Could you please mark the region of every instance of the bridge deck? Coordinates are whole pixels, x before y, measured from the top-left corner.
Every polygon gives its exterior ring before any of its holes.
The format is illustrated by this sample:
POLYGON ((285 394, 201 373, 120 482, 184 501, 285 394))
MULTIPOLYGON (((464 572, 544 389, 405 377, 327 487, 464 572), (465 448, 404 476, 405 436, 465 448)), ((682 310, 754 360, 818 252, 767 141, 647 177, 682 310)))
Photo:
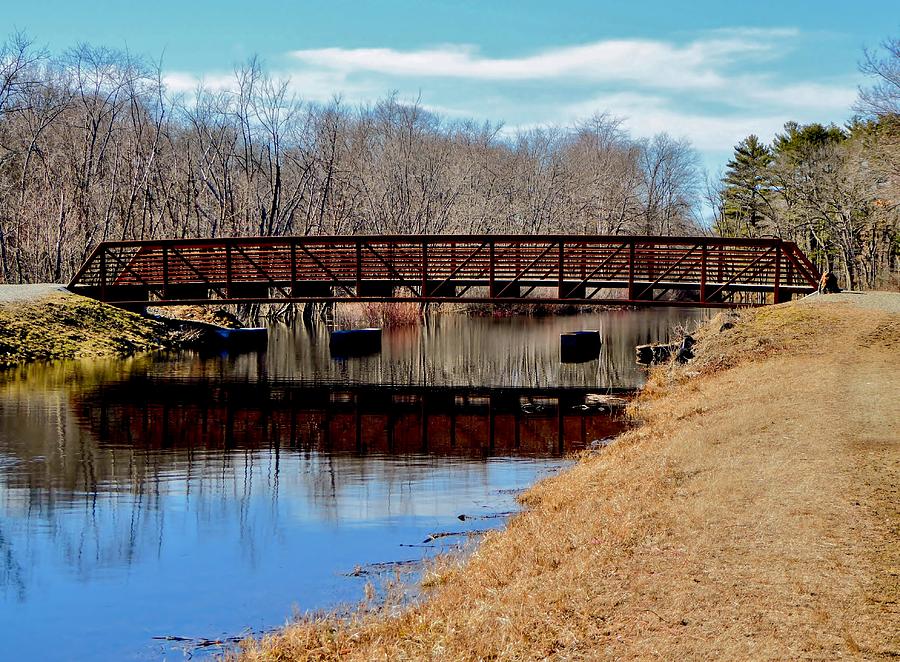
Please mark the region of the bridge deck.
POLYGON ((736 292, 766 293, 774 303, 814 290, 820 274, 794 243, 775 239, 727 239, 696 237, 447 235, 443 236, 355 236, 238 238, 103 242, 93 252, 70 283, 69 289, 98 299, 125 305, 296 301, 406 301, 541 302, 587 304, 736 305, 736 292), (677 300, 660 298, 673 289, 688 293, 677 300))

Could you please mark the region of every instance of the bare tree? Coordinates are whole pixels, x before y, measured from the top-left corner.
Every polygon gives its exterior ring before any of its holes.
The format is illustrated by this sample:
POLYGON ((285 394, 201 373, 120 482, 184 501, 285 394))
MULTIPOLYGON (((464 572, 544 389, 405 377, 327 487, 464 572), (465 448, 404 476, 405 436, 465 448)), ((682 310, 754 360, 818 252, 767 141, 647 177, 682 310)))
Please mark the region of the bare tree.
POLYGON ((875 79, 874 85, 867 88, 860 88, 856 109, 865 115, 877 117, 894 116, 900 115, 900 38, 891 37, 882 42, 880 51, 864 50, 864 60, 860 63, 860 71, 875 79))
POLYGON ((303 102, 290 81, 273 78, 256 58, 237 68, 230 85, 200 86, 189 94, 167 94, 160 67, 126 52, 80 44, 57 59, 33 48, 27 38, 15 34, 0 50, 0 276, 5 282, 68 278, 98 241, 109 239, 249 235, 389 233, 411 234, 464 232, 575 233, 694 232, 690 217, 699 196, 691 147, 663 135, 645 143, 631 139, 616 118, 599 115, 573 129, 549 127, 504 136, 498 124, 450 121, 414 102, 402 102, 394 94, 370 106, 350 107, 338 99, 324 105, 303 102))
POLYGON ((641 144, 640 163, 642 175, 643 224, 642 231, 646 235, 656 234, 661 235, 690 233, 696 230, 696 208, 700 187, 700 173, 697 154, 686 140, 676 140, 665 134, 660 134, 641 144))

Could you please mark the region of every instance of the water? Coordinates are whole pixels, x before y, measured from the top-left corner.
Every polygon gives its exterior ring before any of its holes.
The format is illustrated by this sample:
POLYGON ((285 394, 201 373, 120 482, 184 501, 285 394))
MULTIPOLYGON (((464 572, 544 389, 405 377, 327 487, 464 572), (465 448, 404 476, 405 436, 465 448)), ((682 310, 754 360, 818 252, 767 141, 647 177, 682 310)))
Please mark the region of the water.
POLYGON ((586 396, 639 386, 644 376, 634 363, 634 344, 665 339, 670 328, 701 316, 698 310, 628 311, 545 319, 440 317, 432 326, 387 332, 381 355, 342 361, 330 359, 325 329, 273 327, 267 352, 235 356, 155 355, 115 361, 71 362, 27 367, 0 375, 0 659, 99 660, 180 659, 209 650, 195 648, 196 640, 238 636, 279 626, 296 610, 328 608, 361 600, 365 583, 391 574, 375 564, 420 560, 467 539, 458 535, 423 544, 432 533, 475 531, 504 524, 494 515, 515 509, 515 493, 565 465, 562 455, 619 432, 622 422, 586 396), (558 333, 585 328, 601 329, 604 343, 600 359, 581 364, 559 364, 558 333), (191 637, 192 643, 153 638, 166 636, 191 637))

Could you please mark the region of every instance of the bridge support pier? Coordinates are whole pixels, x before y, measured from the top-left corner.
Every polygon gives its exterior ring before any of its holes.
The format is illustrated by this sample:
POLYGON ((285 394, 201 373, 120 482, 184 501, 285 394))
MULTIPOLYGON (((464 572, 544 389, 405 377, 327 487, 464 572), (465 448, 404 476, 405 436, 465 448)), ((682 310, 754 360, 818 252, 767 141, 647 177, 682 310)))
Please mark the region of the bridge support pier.
POLYGON ((119 301, 149 301, 149 296, 150 292, 148 288, 139 284, 138 286, 124 286, 108 287, 103 290, 99 288, 86 290, 84 295, 96 297, 103 301, 111 303, 115 303, 119 301))
POLYGON ((243 298, 254 299, 252 298, 266 299, 270 297, 270 282, 253 282, 233 283, 228 288, 229 298, 243 298))
POLYGON ((210 298, 210 286, 205 283, 195 284, 171 284, 164 288, 164 299, 203 300, 210 298))
POLYGON ((792 293, 783 289, 777 289, 773 294, 773 302, 776 304, 784 303, 788 302, 792 300, 792 293))
POLYGON ((700 294, 700 303, 720 303, 724 301, 723 290, 720 289, 716 292, 717 286, 706 285, 701 287, 700 294))

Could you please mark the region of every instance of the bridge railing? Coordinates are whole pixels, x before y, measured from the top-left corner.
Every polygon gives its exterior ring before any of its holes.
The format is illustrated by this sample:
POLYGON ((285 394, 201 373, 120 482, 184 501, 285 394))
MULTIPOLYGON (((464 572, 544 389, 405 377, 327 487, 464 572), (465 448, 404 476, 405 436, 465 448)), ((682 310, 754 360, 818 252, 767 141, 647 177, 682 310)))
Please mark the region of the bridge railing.
POLYGON ((698 302, 711 305, 724 304, 738 292, 772 293, 774 302, 815 288, 820 274, 794 243, 775 239, 729 239, 697 237, 474 235, 446 235, 438 236, 347 236, 234 238, 104 242, 95 249, 70 283, 70 288, 102 300, 138 304, 150 301, 161 304, 217 300, 240 302, 283 300, 322 301, 339 299, 441 301, 462 298, 479 301, 516 300, 597 303, 674 303, 658 297, 667 290, 695 290, 698 302), (623 289, 623 297, 609 298, 610 289, 623 289))

